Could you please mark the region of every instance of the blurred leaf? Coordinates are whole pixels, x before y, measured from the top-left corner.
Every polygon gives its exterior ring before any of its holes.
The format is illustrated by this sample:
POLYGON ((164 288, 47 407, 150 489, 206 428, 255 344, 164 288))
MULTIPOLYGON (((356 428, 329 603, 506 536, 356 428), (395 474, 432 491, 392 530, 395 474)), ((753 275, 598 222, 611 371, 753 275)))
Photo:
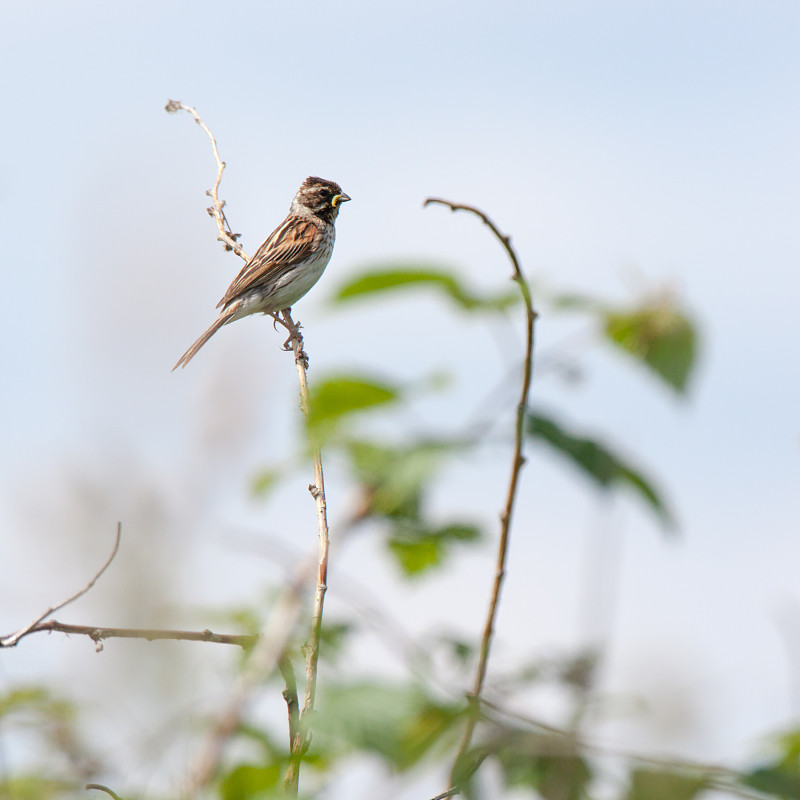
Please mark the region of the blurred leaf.
POLYGON ((439 292, 452 301, 462 310, 473 311, 502 311, 520 300, 519 292, 511 290, 497 295, 478 294, 470 292, 453 273, 441 270, 422 268, 416 265, 398 265, 390 268, 386 266, 363 272, 340 287, 334 298, 335 304, 358 299, 366 299, 371 295, 379 293, 406 289, 431 288, 439 292))
POLYGON ((324 438, 331 435, 343 418, 351 414, 387 405, 398 401, 402 397, 398 387, 362 377, 350 375, 338 375, 326 379, 312 387, 310 391, 308 428, 312 438, 324 438))
POLYGON ((780 763, 787 767, 795 769, 800 775, 800 729, 795 730, 791 730, 779 736, 776 741, 782 757, 780 763))
POLYGON ((505 784, 509 787, 524 787, 532 789, 544 800, 582 800, 587 797, 586 788, 593 777, 589 765, 579 754, 576 743, 566 736, 534 733, 508 728, 493 736, 483 745, 475 749, 476 757, 491 757, 498 762, 502 770, 505 784))
POLYGON ((644 769, 632 770, 630 786, 624 800, 691 800, 695 797, 707 786, 708 780, 706 776, 699 774, 695 775, 666 770, 644 769))
POLYGON ((22 712, 33 713, 47 717, 59 722, 72 719, 75 714, 74 706, 68 701, 55 697, 46 689, 36 686, 23 686, 15 688, 0 696, 0 718, 9 714, 22 712))
POLYGON ((746 785, 761 792, 790 800, 797 800, 800 796, 800 774, 794 770, 789 770, 782 764, 758 768, 745 775, 742 782, 746 785))
POLYGON ((437 639, 445 648, 448 654, 461 666, 472 666, 475 657, 476 647, 474 643, 448 636, 442 636, 437 639))
POLYGON ((197 616, 207 620, 211 620, 215 626, 225 626, 234 625, 239 632, 254 636, 258 635, 263 625, 263 620, 254 608, 246 606, 226 608, 202 608, 197 612, 197 616))
POLYGON ((422 518, 424 496, 445 456, 465 449, 467 443, 461 440, 443 441, 420 441, 408 446, 381 445, 360 440, 349 440, 345 445, 353 470, 362 490, 362 504, 358 519, 383 518, 389 525, 387 545, 406 576, 419 575, 433 567, 440 565, 455 543, 474 541, 480 538, 480 530, 474 525, 460 521, 450 522, 443 525, 432 525, 422 518))
POLYGON ((220 782, 220 797, 224 800, 256 800, 260 797, 274 796, 274 791, 278 786, 282 776, 282 765, 278 762, 265 765, 241 764, 233 768, 220 782))
POLYGON ((319 706, 317 729, 339 742, 346 742, 350 749, 365 751, 379 756, 393 769, 402 771, 414 766, 460 718, 462 711, 460 706, 442 704, 435 701, 416 686, 401 686, 364 682, 341 686, 330 686, 321 688, 322 699, 319 706))
POLYGON ((671 514, 650 482, 640 473, 598 441, 569 433, 553 420, 538 413, 528 412, 526 431, 531 438, 543 441, 567 458, 587 476, 603 489, 608 489, 620 485, 625 485, 634 490, 654 511, 663 525, 670 527, 674 525, 671 514))
POLYGON ((75 792, 76 786, 67 782, 38 775, 23 774, 8 778, 0 779, 0 797, 4 800, 50 800, 50 798, 62 800, 71 792, 75 792))
POLYGON ((440 565, 454 543, 474 541, 481 539, 480 529, 473 525, 452 523, 441 527, 429 530, 419 528, 415 529, 406 524, 397 526, 388 540, 388 547, 407 576, 416 576, 433 567, 440 565))
POLYGON ((373 442, 350 440, 345 445, 357 480, 362 484, 365 506, 362 512, 364 516, 385 516, 418 519, 422 495, 445 456, 465 450, 467 443, 461 440, 441 441, 421 441, 403 446, 380 445, 373 442))
POLYGON ((554 310, 573 311, 571 310, 586 311, 595 313, 604 311, 604 305, 596 299, 586 295, 582 295, 575 293, 563 293, 565 294, 555 295, 549 298, 549 304, 554 310))
POLYGON ((252 486, 252 492, 254 496, 263 499, 274 489, 286 474, 286 467, 263 468, 255 477, 252 486))
POLYGON ((347 644, 349 635, 354 632, 355 628, 354 624, 342 622, 340 623, 325 621, 321 629, 320 634, 322 646, 320 651, 326 660, 335 660, 341 653, 347 644))
POLYGON ((405 574, 411 576, 418 575, 431 568, 439 565, 442 561, 443 549, 439 541, 431 537, 421 537, 416 540, 389 539, 388 546, 390 551, 405 574))
POLYGON ((761 791, 783 798, 790 798, 794 800, 800 796, 800 729, 790 731, 778 737, 776 742, 780 755, 774 762, 760 767, 745 775, 743 781, 746 785, 761 791))
POLYGON ((658 376, 678 392, 684 393, 696 359, 697 335, 694 324, 669 301, 648 304, 636 310, 622 312, 609 310, 605 314, 605 333, 611 342, 646 365, 658 376))
POLYGON ((236 735, 249 741, 256 743, 261 748, 266 759, 277 761, 285 756, 284 750, 275 743, 270 733, 254 725, 246 723, 241 723, 236 730, 236 735))

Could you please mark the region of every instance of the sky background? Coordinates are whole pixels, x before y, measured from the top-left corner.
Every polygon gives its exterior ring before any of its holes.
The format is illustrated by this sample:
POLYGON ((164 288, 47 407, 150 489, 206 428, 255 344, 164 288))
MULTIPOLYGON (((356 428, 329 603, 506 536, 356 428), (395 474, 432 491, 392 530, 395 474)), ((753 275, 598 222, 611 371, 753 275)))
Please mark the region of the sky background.
MULTIPOLYGON (((797 723, 800 709, 800 618, 798 296, 800 177, 800 7, 791 2, 342 3, 4 3, 0 41, 0 206, 3 222, 0 414, 1 631, 14 630, 85 583, 107 555, 118 519, 125 535, 118 561, 94 592, 58 619, 95 624, 224 627, 208 616, 217 603, 253 603, 313 544, 314 511, 302 472, 270 505, 252 503, 247 488, 257 468, 289 458, 299 430, 294 369, 264 319, 248 319, 221 331, 184 372, 169 373, 177 358, 214 318, 214 305, 241 266, 218 246, 205 207, 215 173, 207 140, 189 118, 163 112, 168 98, 195 106, 216 134, 227 169, 220 193, 249 253, 284 216, 296 187, 309 174, 335 179, 353 199, 340 214, 335 257, 319 286, 297 306, 315 376, 347 366, 413 381, 443 369, 456 376, 448 392, 421 401, 411 422, 420 430, 466 418, 521 355, 519 328, 471 321, 433 298, 413 295, 334 312, 327 301, 340 281, 367 265, 407 261, 449 266, 477 290, 503 290, 509 270, 496 244, 474 220, 421 206, 429 194, 480 205, 512 236, 524 266, 541 290, 580 291, 623 303, 665 287, 679 296, 703 334, 700 364, 687 399, 677 399, 626 358, 599 348, 588 353, 586 379, 572 386, 544 374, 534 387, 535 403, 623 451, 662 487, 681 524, 671 541, 634 499, 602 497, 544 452, 534 451, 525 472, 493 667, 500 670, 519 659, 568 654, 589 641, 606 646, 600 688, 619 701, 607 732, 612 740, 737 763, 763 752, 765 734, 797 723)), ((47 680, 78 696, 93 719, 114 729, 105 746, 120 774, 135 782, 146 742, 171 723, 140 711, 140 699, 158 689, 175 715, 225 696, 231 658, 190 646, 110 643, 101 657, 84 641, 39 636, 0 658, 0 682, 47 680)), ((373 536, 343 545, 328 591, 332 615, 352 609, 336 581, 393 609, 412 633, 479 633, 491 575, 492 546, 456 560, 446 578, 404 587, 373 536)), ((508 454, 499 449, 449 472, 435 499, 436 511, 472 514, 492 531, 504 496, 508 454)), ((343 472, 333 462, 327 474, 333 534, 351 501, 343 472)), ((536 328, 542 353, 575 333, 574 321, 544 314, 536 328)), ((396 653, 375 643, 352 668, 398 671, 396 653)), ((171 742, 169 775, 179 775, 193 753, 171 742)), ((544 697, 534 713, 555 713, 544 697)))

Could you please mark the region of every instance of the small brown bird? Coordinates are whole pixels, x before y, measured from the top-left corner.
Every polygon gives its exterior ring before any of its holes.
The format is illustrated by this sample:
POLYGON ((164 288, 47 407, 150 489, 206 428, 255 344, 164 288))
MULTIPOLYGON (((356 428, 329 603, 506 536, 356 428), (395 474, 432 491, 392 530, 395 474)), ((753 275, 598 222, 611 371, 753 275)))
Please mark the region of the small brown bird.
POLYGON ((288 309, 313 287, 322 275, 332 255, 335 238, 335 223, 341 204, 351 199, 336 183, 316 177, 307 177, 292 200, 288 216, 267 238, 231 284, 217 306, 223 308, 214 322, 186 352, 173 368, 185 367, 198 351, 223 325, 254 313, 274 314, 288 309))

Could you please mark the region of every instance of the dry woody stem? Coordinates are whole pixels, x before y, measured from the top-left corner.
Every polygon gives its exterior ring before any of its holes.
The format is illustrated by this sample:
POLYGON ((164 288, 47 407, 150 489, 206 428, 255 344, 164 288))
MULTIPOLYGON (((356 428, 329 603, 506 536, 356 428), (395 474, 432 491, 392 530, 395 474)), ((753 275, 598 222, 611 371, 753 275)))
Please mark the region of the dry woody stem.
POLYGON ((508 235, 503 234, 484 212, 472 206, 460 204, 437 198, 428 198, 423 205, 435 204, 442 205, 453 211, 466 211, 475 215, 488 227, 504 248, 511 262, 513 269, 512 279, 518 283, 525 305, 526 331, 522 384, 515 419, 515 440, 508 491, 504 508, 500 518, 501 522, 495 573, 488 610, 481 641, 479 657, 472 688, 469 694, 470 709, 460 743, 450 773, 450 788, 441 797, 458 793, 464 767, 464 757, 468 752, 480 714, 481 697, 484 686, 501 589, 505 574, 511 523, 521 471, 523 464, 524 425, 533 373, 534 329, 537 314, 533 307, 532 294, 508 235))

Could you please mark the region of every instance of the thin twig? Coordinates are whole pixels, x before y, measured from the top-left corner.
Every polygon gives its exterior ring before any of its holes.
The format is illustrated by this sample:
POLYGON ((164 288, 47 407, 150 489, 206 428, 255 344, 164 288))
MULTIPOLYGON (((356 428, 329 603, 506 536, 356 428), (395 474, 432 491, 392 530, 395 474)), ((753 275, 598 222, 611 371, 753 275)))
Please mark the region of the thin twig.
POLYGON ((235 645, 245 648, 253 644, 256 639, 255 635, 216 634, 207 629, 203 631, 191 631, 179 630, 126 628, 80 625, 61 623, 55 620, 50 620, 38 624, 25 631, 16 641, 27 635, 42 632, 58 632, 70 635, 86 635, 94 641, 99 653, 103 648, 103 640, 111 638, 142 639, 147 641, 166 640, 193 641, 235 645))
POLYGON ((211 144, 217 168, 217 175, 213 188, 205 193, 212 199, 212 205, 208 210, 209 215, 214 218, 218 228, 218 240, 224 243, 226 249, 231 250, 246 262, 251 260, 237 240, 239 235, 232 232, 224 211, 225 202, 219 200, 218 191, 226 165, 220 157, 216 140, 210 129, 199 115, 195 108, 186 105, 179 101, 169 100, 164 109, 170 114, 182 110, 190 114, 207 135, 211 144))
POLYGON ((447 206, 452 211, 467 211, 479 217, 504 247, 513 267, 512 279, 517 282, 524 301, 526 314, 526 341, 521 392, 516 412, 515 431, 515 443, 508 491, 505 506, 500 518, 501 524, 494 582, 482 638, 478 663, 472 689, 469 695, 471 707, 450 774, 450 788, 459 791, 457 776, 462 760, 470 746, 480 711, 480 700, 485 681, 494 627, 502 584, 504 580, 512 515, 516 499, 520 474, 523 464, 524 426, 533 371, 534 326, 537 314, 533 307, 532 294, 508 235, 503 234, 486 214, 477 208, 436 198, 428 198, 423 205, 436 204, 447 206))
POLYGON ((83 588, 65 600, 43 613, 24 628, 11 635, 0 639, 0 647, 14 647, 18 641, 29 633, 53 614, 75 601, 90 591, 97 581, 110 565, 119 550, 121 538, 121 522, 118 523, 114 546, 111 554, 101 568, 83 588))

